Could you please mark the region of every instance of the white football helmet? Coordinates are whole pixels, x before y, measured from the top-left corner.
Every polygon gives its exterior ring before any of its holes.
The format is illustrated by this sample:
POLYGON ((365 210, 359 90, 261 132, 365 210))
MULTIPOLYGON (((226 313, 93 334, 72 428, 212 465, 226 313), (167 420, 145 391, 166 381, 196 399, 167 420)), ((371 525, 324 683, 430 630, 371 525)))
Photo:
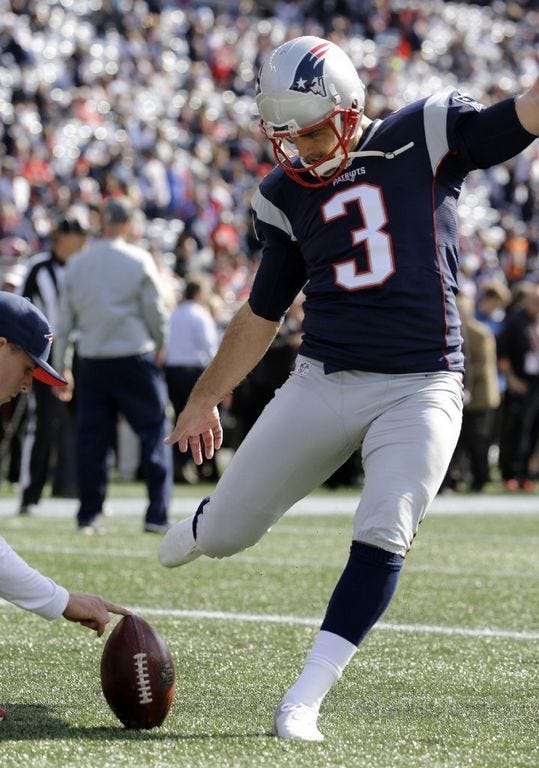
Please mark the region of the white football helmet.
POLYGON ((272 142, 275 160, 293 180, 306 187, 320 187, 329 184, 348 163, 350 142, 358 132, 365 103, 365 89, 352 62, 342 49, 331 42, 314 36, 302 36, 286 42, 276 49, 262 66, 258 75, 256 100, 260 116, 260 127, 265 136, 272 142), (331 127, 336 137, 335 147, 329 154, 312 164, 293 162, 298 155, 286 141, 317 129, 326 124, 331 127))

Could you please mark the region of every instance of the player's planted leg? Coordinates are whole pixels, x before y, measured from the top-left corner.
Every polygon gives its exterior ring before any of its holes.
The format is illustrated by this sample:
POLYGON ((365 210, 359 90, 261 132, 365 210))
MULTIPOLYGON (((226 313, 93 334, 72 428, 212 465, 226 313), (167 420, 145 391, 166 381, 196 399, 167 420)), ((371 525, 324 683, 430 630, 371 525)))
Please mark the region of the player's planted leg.
POLYGON ((395 592, 404 560, 402 556, 355 541, 351 547, 349 559, 330 600, 321 628, 298 679, 288 690, 275 711, 274 722, 274 734, 282 738, 310 741, 320 741, 324 738, 317 727, 317 718, 321 703, 355 653, 357 647, 388 606, 395 592))

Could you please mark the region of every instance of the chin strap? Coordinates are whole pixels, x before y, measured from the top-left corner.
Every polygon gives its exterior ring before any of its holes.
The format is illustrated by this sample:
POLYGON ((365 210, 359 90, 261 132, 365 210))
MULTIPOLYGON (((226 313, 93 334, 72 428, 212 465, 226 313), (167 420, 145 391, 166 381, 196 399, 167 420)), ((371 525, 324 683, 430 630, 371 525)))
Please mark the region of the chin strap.
MULTIPOLYGON (((414 146, 414 142, 413 141, 391 152, 387 152, 372 150, 350 152, 348 155, 348 160, 361 157, 381 157, 388 160, 394 159, 396 157, 414 146)), ((338 167, 338 158, 341 157, 342 162, 342 156, 336 156, 322 164, 316 169, 318 174, 322 176, 328 175, 338 167)))

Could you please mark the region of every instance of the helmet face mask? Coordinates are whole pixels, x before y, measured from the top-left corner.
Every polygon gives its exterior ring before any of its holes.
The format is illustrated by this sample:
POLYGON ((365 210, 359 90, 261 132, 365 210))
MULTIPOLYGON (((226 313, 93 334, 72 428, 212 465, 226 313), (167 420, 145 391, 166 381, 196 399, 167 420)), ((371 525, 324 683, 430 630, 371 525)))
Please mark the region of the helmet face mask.
POLYGON ((347 166, 350 144, 358 132, 364 104, 364 87, 351 61, 343 51, 331 42, 306 35, 290 41, 276 49, 262 67, 259 74, 256 99, 261 119, 260 124, 261 131, 272 143, 275 160, 294 181, 306 187, 318 187, 328 185, 347 166), (314 132, 327 124, 335 136, 335 144, 329 153, 315 162, 309 163, 300 158, 292 145, 297 137, 314 132))
POLYGON ((356 132, 358 121, 358 115, 357 110, 336 110, 330 116, 320 123, 305 129, 281 135, 275 133, 269 134, 264 121, 260 120, 260 130, 272 142, 274 158, 287 174, 291 178, 302 186, 313 187, 327 186, 348 164, 348 146, 356 132), (309 163, 300 158, 301 165, 294 162, 299 156, 294 144, 297 137, 316 131, 326 125, 330 127, 335 137, 335 144, 332 150, 315 162, 309 163))

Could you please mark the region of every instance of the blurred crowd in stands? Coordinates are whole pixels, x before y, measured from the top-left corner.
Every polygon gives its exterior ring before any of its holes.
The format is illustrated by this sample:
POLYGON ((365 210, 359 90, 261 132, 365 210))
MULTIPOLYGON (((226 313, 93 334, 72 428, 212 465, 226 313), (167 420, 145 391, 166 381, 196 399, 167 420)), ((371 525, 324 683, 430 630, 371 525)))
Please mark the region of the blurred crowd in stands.
MULTIPOLYGON (((202 280, 207 289, 205 302, 220 332, 248 294, 260 253, 250 225, 249 200, 257 184, 273 163, 270 146, 258 130, 254 99, 256 72, 269 52, 286 39, 305 33, 331 38, 350 55, 367 87, 366 113, 373 119, 449 86, 459 88, 484 104, 525 90, 538 71, 539 9, 534 1, 456 3, 436 1, 334 0, 185 2, 176 0, 0 0, 0 274, 4 289, 19 289, 31 258, 50 247, 55 224, 61 216, 75 216, 91 234, 99 234, 99 210, 110 197, 127 195, 138 209, 137 240, 151 252, 159 268, 172 313, 188 284, 202 280)), ((459 208, 461 239, 461 290, 468 299, 465 316, 488 330, 491 349, 488 365, 495 373, 495 391, 475 410, 488 411, 488 425, 476 423, 458 451, 444 487, 482 489, 504 452, 499 440, 516 440, 502 412, 511 377, 519 373, 507 361, 517 344, 514 338, 497 347, 495 338, 507 328, 507 318, 527 300, 529 323, 511 326, 511 334, 527 333, 539 356, 539 310, 528 297, 539 280, 539 141, 509 163, 470 176, 462 192, 459 208), (488 430, 479 460, 471 450, 478 429, 488 430)), ((288 373, 298 341, 299 306, 294 307, 272 354, 277 362, 252 376, 225 405, 224 423, 232 450, 253 419, 254 388, 271 380, 272 388, 288 373)), ((521 479, 510 469, 500 471, 506 486, 530 490, 538 471, 539 359, 536 372, 524 371, 528 391, 519 418, 528 431, 527 472, 521 479)), ((1 473, 12 482, 17 482, 16 435, 12 406, 3 408, 3 437, 0 443, 1 473)), ((357 457, 329 485, 356 483, 362 471, 357 457)), ((468 413, 474 410, 472 383, 468 377, 468 413)), ((20 430, 25 428, 21 405, 20 430)))

